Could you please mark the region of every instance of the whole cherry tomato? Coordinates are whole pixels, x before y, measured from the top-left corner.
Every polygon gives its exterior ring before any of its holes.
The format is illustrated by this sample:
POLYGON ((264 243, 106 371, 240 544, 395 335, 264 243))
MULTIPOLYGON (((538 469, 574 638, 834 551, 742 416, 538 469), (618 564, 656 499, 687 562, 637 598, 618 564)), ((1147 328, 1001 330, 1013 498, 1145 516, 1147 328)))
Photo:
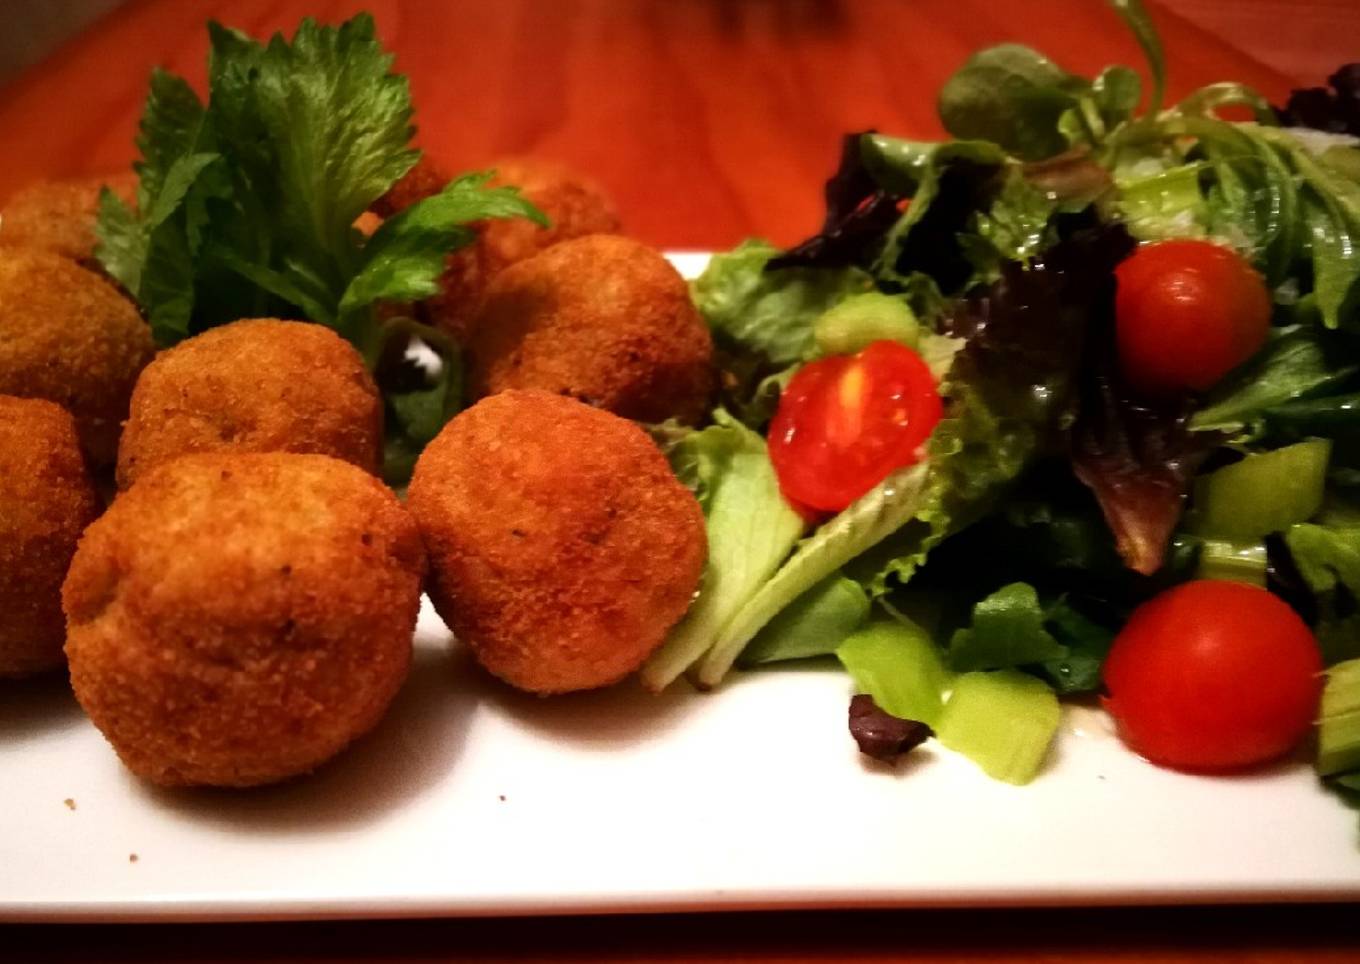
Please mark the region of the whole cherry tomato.
POLYGON ((1127 745, 1157 764, 1192 771, 1227 771, 1265 762, 1287 753, 1308 731, 1318 712, 1322 684, 1320 652, 1312 631, 1286 603, 1265 589, 1232 581, 1200 580, 1174 587, 1137 608, 1115 640, 1102 669, 1107 695, 1104 701, 1127 745))
POLYGON ((1185 239, 1143 245, 1117 267, 1116 330, 1120 369, 1131 386, 1142 394, 1155 397, 1209 389, 1234 368, 1251 358, 1265 343, 1270 322, 1271 299, 1261 276, 1237 253, 1211 242, 1185 239))

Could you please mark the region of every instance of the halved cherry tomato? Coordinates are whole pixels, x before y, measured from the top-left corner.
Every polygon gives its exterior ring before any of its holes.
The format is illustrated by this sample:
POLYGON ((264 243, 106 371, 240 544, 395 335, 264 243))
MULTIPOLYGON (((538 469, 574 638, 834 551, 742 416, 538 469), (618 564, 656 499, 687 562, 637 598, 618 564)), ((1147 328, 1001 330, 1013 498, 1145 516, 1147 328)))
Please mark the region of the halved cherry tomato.
POLYGON ((1157 764, 1190 771, 1226 771, 1263 763, 1285 754, 1306 735, 1319 709, 1322 663, 1315 637, 1300 617, 1278 597, 1264 589, 1231 581, 1199 580, 1172 588, 1139 607, 1116 638, 1102 670, 1108 694, 1104 701, 1127 745, 1157 764))
POLYGON ((1122 373, 1135 390, 1152 397, 1174 395, 1188 390, 1205 391, 1260 350, 1267 338, 1272 302, 1262 278, 1243 258, 1227 248, 1204 241, 1185 239, 1143 245, 1117 267, 1116 324, 1119 363, 1122 373))
POLYGON ((794 504, 829 512, 840 511, 896 470, 920 460, 924 443, 942 416, 942 404, 932 373, 918 354, 897 341, 877 341, 853 356, 835 356, 808 363, 794 375, 783 394, 769 431, 769 451, 784 495, 794 504))

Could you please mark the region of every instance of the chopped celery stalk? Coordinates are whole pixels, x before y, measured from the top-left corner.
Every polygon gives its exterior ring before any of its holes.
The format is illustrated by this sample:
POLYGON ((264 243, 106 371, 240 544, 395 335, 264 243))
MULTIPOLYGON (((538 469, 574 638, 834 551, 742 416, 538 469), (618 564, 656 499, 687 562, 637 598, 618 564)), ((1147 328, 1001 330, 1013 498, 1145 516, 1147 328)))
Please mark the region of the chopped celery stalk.
POLYGON ((877 292, 871 292, 850 296, 823 313, 815 324, 814 335, 820 353, 824 355, 854 354, 873 342, 881 340, 894 340, 916 349, 920 331, 918 320, 905 299, 877 292))
POLYGON ((1238 543, 1207 539, 1202 546, 1195 575, 1199 579, 1218 579, 1242 582, 1262 587, 1266 586, 1267 561, 1267 550, 1263 542, 1238 543))
POLYGON ((1337 664, 1328 670, 1321 703, 1318 740, 1317 770, 1321 775, 1326 776, 1360 768, 1360 658, 1337 664))
POLYGON ((749 597, 721 631, 698 665, 697 682, 702 687, 716 686, 721 681, 744 648, 771 619, 809 589, 905 525, 920 509, 922 493, 929 469, 925 462, 897 471, 802 541, 789 559, 749 597))
POLYGON ((1329 440, 1317 439, 1298 443, 1270 452, 1250 456, 1201 478, 1196 488, 1197 532, 1210 538, 1238 542, 1248 542, 1308 520, 1321 509, 1331 444, 1329 440))
POLYGON ((874 623, 847 638, 836 650, 836 654, 854 681, 857 692, 870 694, 880 708, 894 716, 937 727, 944 704, 943 696, 950 684, 952 675, 945 665, 938 649, 925 631, 913 623, 894 620, 882 620, 874 623))
POLYGON ((836 573, 806 592, 780 613, 757 635, 741 654, 738 665, 745 666, 832 654, 841 642, 862 626, 868 618, 871 605, 866 591, 856 582, 836 573))
POLYGON ((1032 676, 1013 670, 971 672, 958 676, 937 728, 937 737, 943 745, 969 758, 994 779, 1018 785, 1030 782, 1040 769, 1058 728, 1061 712, 1056 695, 1046 684, 1032 676))

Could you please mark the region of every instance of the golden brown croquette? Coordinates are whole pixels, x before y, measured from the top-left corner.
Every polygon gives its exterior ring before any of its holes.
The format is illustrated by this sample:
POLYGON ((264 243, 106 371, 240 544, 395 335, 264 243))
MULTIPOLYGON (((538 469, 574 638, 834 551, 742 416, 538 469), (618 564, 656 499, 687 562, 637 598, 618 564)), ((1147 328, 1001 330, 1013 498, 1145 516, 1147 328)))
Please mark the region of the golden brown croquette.
MULTIPOLYGON (((509 158, 487 166, 495 171, 489 186, 517 185, 524 196, 546 214, 552 224, 546 229, 525 219, 497 219, 476 224, 477 240, 450 255, 439 294, 421 304, 426 320, 464 342, 488 283, 505 268, 561 241, 590 234, 619 232, 621 224, 614 203, 598 184, 561 163, 538 158, 509 158)), ((386 217, 441 190, 449 179, 438 163, 424 157, 373 209, 386 217)))
POLYGON ((565 241, 506 269, 490 282, 469 339, 469 386, 472 399, 513 388, 536 389, 567 395, 631 419, 656 422, 672 417, 696 423, 706 410, 713 383, 711 335, 692 303, 685 280, 658 252, 636 241, 612 235, 595 235, 565 241))
POLYGON ((487 670, 519 689, 545 694, 588 689, 613 683, 637 669, 685 612, 695 593, 706 556, 704 517, 696 499, 673 475, 663 455, 641 429, 623 419, 556 394, 510 390, 484 400, 454 418, 420 456, 409 489, 408 504, 421 529, 431 563, 430 597, 441 616, 487 670))
POLYGON ((109 466, 114 460, 122 421, 126 417, 133 384, 155 351, 150 330, 135 308, 110 282, 63 256, 40 250, 0 248, 0 393, 51 400, 73 413, 83 446, 93 467, 109 466))
POLYGON ((128 172, 101 177, 37 182, 17 191, 0 209, 0 245, 39 249, 62 255, 82 263, 93 262, 96 241, 95 226, 101 189, 106 185, 129 205, 135 205, 138 180, 135 174, 128 172))
POLYGON ((450 256, 440 293, 424 303, 430 322, 462 341, 467 341, 479 305, 488 285, 502 270, 562 241, 591 234, 618 233, 621 224, 612 200, 597 184, 563 165, 542 159, 511 158, 492 165, 496 172, 490 185, 518 185, 523 196, 536 205, 551 221, 548 229, 522 218, 494 220, 479 224, 477 241, 450 256))
POLYGON ((0 677, 24 676, 62 665, 65 625, 61 609, 61 588, 82 530, 98 516, 99 500, 79 447, 74 419, 59 406, 49 401, 0 395, 0 677))
POLYGON ((72 685, 82 706, 132 772, 160 785, 246 786, 278 781, 316 768, 377 723, 407 674, 425 564, 418 528, 388 488, 360 469, 328 456, 278 453, 216 453, 185 456, 147 473, 86 531, 63 589, 72 685))
POLYGON ((451 180, 444 167, 427 153, 422 153, 415 165, 372 205, 371 211, 380 217, 386 219, 417 202, 440 192, 451 180))
POLYGON ((160 354, 144 371, 136 384, 118 455, 118 487, 127 488, 146 471, 169 460, 192 452, 232 451, 317 453, 337 457, 375 474, 381 466, 383 408, 378 389, 355 348, 329 328, 308 322, 253 318, 210 329, 160 354))

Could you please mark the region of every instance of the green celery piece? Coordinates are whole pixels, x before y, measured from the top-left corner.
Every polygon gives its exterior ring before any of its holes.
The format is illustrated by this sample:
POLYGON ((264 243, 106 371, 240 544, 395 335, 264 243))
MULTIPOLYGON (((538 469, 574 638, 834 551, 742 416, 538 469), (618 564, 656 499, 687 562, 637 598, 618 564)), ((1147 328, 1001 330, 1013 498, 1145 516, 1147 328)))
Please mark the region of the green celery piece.
POLYGON ((1309 520, 1321 509, 1332 442, 1319 439, 1302 442, 1262 454, 1253 455, 1202 477, 1196 484, 1196 531, 1211 538, 1228 541, 1249 542, 1309 520))
POLYGON ((1034 587, 1026 583, 1017 582, 1003 587, 977 603, 974 607, 970 626, 956 631, 951 638, 948 651, 949 661, 953 669, 963 671, 1009 668, 1064 658, 1069 652, 1044 628, 1045 616, 1034 587))
POLYGON ((970 672, 958 677, 936 728, 938 738, 943 745, 969 758, 991 777, 1004 782, 1020 785, 1030 782, 1037 775, 1057 731, 1061 716, 1061 710, 1055 694, 1046 684, 1036 678, 1014 670, 1001 670, 993 672, 970 672))
POLYGON ((771 620, 742 652, 737 665, 744 666, 832 654, 841 642, 863 625, 869 615, 871 605, 868 595, 858 583, 836 573, 809 590, 771 620))
POLYGON ((878 292, 869 292, 851 296, 833 306, 818 318, 813 329, 818 351, 823 355, 844 355, 856 353, 875 341, 892 339, 915 349, 920 339, 920 323, 905 299, 878 292))
POLYGON ((944 707, 944 695, 951 685, 953 675, 945 665, 940 652, 926 632, 914 623, 903 619, 883 619, 875 622, 847 638, 836 650, 836 654, 854 682, 857 692, 870 694, 880 708, 894 716, 938 726, 944 707))
POLYGON ((1328 776, 1360 768, 1360 658, 1336 664, 1328 670, 1322 697, 1318 736, 1318 751, 1316 765, 1319 775, 1328 776))
POLYGON ((682 478, 693 477, 705 512, 708 541, 708 562, 696 601, 659 650, 650 657, 640 673, 644 687, 659 692, 675 680, 710 649, 737 612, 771 583, 767 581, 788 555, 803 530, 804 522, 783 498, 762 437, 719 412, 719 423, 682 439, 671 451, 672 463, 682 478))
POLYGON ((1195 577, 1199 579, 1218 579, 1242 582, 1262 587, 1266 586, 1268 557, 1264 543, 1258 542, 1237 543, 1219 540, 1205 540, 1201 546, 1195 577))
POLYGON ((812 586, 839 570, 844 564, 901 528, 917 514, 928 472, 926 462, 897 471, 803 541, 784 565, 757 589, 723 627, 697 669, 700 686, 713 686, 720 682, 743 649, 774 616, 812 586))

